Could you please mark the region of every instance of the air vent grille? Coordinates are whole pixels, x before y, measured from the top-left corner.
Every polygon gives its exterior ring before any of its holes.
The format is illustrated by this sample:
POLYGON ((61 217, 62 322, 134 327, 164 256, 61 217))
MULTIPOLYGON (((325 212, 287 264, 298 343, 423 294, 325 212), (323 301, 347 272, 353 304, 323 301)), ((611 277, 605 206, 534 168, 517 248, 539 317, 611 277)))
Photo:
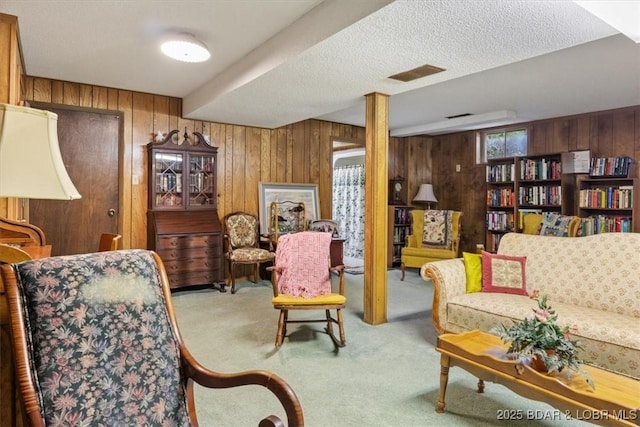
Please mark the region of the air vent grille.
POLYGON ((431 75, 444 71, 445 69, 431 65, 427 64, 422 66, 403 72, 390 76, 389 78, 405 82, 407 82, 431 75))

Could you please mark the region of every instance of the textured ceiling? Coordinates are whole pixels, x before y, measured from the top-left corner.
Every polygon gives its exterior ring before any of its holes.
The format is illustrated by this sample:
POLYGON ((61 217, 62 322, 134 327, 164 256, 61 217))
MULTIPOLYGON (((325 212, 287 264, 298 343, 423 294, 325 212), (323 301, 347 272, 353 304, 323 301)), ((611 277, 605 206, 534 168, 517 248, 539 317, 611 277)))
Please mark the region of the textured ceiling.
POLYGON ((458 0, 265 0, 155 1, 1 0, 0 12, 18 16, 26 70, 30 75, 174 96, 183 98, 183 116, 195 119, 273 128, 309 118, 319 118, 347 124, 364 125, 364 95, 375 91, 390 94, 390 128, 392 135, 434 134, 475 127, 512 123, 640 104, 640 46, 569 0, 548 1, 458 0), (210 61, 200 64, 177 63, 162 57, 157 44, 170 31, 190 31, 207 44, 213 53, 210 61), (442 67, 447 71, 405 83, 386 77, 426 64, 442 67), (470 118, 447 120, 448 116, 470 113, 479 118, 500 111, 512 112, 506 120, 469 125, 470 118))

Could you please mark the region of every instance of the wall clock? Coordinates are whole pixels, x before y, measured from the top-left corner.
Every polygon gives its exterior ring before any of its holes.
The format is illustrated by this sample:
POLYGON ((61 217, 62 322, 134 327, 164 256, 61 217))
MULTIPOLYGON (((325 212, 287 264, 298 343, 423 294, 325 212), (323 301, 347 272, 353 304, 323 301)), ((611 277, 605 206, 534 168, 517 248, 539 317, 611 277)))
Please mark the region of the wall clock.
POLYGON ((401 176, 397 176, 390 180, 389 189, 389 204, 396 205, 404 205, 404 202, 402 198, 403 193, 404 189, 404 178, 400 177, 401 176))

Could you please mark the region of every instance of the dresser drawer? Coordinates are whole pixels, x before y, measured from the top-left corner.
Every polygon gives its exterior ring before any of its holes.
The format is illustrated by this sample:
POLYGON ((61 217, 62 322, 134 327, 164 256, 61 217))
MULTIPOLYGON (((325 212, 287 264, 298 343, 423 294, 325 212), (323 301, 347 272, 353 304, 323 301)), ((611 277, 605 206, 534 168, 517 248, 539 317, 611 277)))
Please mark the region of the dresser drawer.
POLYGON ((166 259, 161 255, 166 270, 168 274, 193 272, 208 271, 220 270, 222 266, 222 262, 221 258, 212 258, 214 257, 204 258, 178 259, 166 259))
POLYGON ((158 251, 164 262, 173 261, 191 261, 195 259, 203 259, 205 260, 218 257, 222 257, 222 253, 219 247, 208 247, 204 248, 174 248, 158 251))
POLYGON ((199 272, 188 272, 168 274, 169 282, 172 289, 197 285, 204 285, 222 283, 224 280, 219 272, 220 271, 201 271, 199 272))
POLYGON ((221 248, 221 236, 218 232, 214 234, 190 236, 159 236, 156 250, 161 251, 172 249, 208 248, 221 248))

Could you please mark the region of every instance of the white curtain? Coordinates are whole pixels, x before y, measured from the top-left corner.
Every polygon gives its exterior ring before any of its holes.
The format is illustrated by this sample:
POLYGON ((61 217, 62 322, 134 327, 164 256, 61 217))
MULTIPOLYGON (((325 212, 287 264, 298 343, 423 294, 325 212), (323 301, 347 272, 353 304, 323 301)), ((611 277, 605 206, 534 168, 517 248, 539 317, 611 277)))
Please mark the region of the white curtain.
POLYGON ((345 238, 344 247, 344 256, 355 258, 364 258, 365 186, 365 172, 364 165, 355 165, 335 168, 333 174, 333 219, 337 221, 339 225, 340 237, 345 238))

